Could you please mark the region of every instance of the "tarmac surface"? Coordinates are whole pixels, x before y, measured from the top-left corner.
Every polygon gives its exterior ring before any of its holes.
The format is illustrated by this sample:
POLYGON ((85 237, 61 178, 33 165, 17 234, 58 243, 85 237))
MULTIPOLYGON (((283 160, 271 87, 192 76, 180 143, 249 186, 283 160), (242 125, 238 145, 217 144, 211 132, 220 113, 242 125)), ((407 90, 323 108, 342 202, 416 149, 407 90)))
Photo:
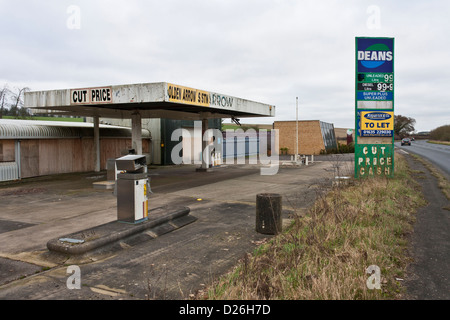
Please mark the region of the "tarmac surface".
POLYGON ((283 196, 283 221, 286 225, 294 215, 302 215, 315 199, 318 191, 331 185, 338 165, 341 172, 353 173, 353 162, 334 157, 332 161, 317 161, 307 166, 281 165, 277 175, 261 175, 259 165, 234 165, 217 167, 211 172, 195 172, 195 166, 149 167, 152 192, 149 202, 149 209, 188 207, 193 220, 167 233, 145 232, 81 255, 66 255, 49 251, 46 245, 51 239, 78 232, 117 220, 116 198, 110 190, 93 189, 93 182, 106 180, 106 172, 57 175, 27 179, 18 182, 0 183, 0 299, 39 300, 71 300, 188 299, 199 293, 213 281, 233 267, 239 259, 272 236, 255 232, 255 203, 257 193, 277 193, 283 196), (80 289, 73 289, 74 276, 79 276, 80 289), (79 267, 79 272, 72 271, 71 265, 79 267))
POLYGON ((411 300, 450 300, 450 278, 448 273, 450 269, 450 202, 442 191, 438 186, 437 178, 420 162, 407 154, 405 156, 409 166, 412 170, 414 179, 420 184, 422 191, 427 202, 427 205, 419 209, 416 214, 416 221, 414 225, 414 231, 410 238, 409 250, 412 261, 407 270, 407 275, 405 283, 407 294, 405 298, 411 300))
POLYGON ((444 176, 448 179, 450 179, 450 145, 436 144, 427 142, 427 140, 415 140, 417 141, 412 141, 410 146, 406 145, 402 147, 400 142, 395 142, 395 147, 404 150, 404 151, 416 154, 426 159, 443 172, 444 176))

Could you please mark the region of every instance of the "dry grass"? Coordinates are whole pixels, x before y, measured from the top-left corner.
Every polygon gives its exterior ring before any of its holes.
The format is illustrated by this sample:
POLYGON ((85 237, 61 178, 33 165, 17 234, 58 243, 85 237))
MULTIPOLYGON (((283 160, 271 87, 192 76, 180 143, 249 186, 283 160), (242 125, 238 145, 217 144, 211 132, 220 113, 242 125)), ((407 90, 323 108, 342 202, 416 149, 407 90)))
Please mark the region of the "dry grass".
POLYGON ((423 200, 408 172, 405 161, 396 155, 395 179, 377 178, 357 181, 346 187, 339 186, 330 190, 323 190, 318 195, 318 199, 305 216, 297 218, 287 230, 256 249, 253 254, 245 256, 239 264, 228 274, 221 278, 209 288, 207 295, 199 298, 216 299, 236 299, 240 300, 255 299, 321 299, 332 300, 355 299, 397 299, 401 293, 401 282, 408 260, 406 253, 406 235, 412 230, 413 214, 417 207, 424 204, 423 200), (366 282, 370 275, 365 272, 370 265, 378 265, 381 270, 381 290, 367 288, 366 282))
POLYGON ((438 186, 442 191, 446 197, 450 200, 450 184, 446 177, 442 174, 442 172, 433 165, 427 160, 422 157, 418 156, 419 155, 412 154, 412 157, 421 162, 432 174, 438 181, 438 186))
POLYGON ((449 141, 445 141, 431 140, 426 141, 429 143, 438 144, 446 145, 450 145, 450 142, 449 141))

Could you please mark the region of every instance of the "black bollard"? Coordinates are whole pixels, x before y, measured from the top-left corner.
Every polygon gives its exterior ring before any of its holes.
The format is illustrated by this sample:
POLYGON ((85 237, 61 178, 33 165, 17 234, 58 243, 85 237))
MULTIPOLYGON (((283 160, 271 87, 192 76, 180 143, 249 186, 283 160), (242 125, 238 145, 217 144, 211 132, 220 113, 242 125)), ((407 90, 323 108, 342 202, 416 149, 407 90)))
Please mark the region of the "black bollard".
POLYGON ((282 208, 282 199, 281 195, 277 194, 269 193, 264 193, 260 194, 257 194, 256 201, 256 232, 264 234, 279 234, 282 230, 282 220, 281 216, 282 208))

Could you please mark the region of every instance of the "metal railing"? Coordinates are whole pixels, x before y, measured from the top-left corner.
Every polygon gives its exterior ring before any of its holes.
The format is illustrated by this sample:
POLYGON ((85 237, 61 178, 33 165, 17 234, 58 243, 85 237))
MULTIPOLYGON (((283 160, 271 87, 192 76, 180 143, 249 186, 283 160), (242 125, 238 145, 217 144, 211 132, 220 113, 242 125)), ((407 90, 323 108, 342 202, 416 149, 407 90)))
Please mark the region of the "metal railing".
POLYGON ((18 180, 19 178, 19 173, 18 164, 15 162, 0 162, 0 181, 5 181, 18 180))

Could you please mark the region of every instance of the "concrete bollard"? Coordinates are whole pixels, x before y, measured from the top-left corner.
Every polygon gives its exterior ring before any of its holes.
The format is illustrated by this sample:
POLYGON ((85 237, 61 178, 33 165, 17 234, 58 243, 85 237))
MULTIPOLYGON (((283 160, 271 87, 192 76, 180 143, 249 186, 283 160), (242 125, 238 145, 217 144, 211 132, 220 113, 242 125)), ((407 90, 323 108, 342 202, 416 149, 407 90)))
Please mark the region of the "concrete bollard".
POLYGON ((269 193, 264 193, 260 194, 257 194, 256 201, 256 232, 264 234, 279 234, 282 230, 282 219, 281 215, 282 211, 282 199, 281 195, 277 194, 269 193))

